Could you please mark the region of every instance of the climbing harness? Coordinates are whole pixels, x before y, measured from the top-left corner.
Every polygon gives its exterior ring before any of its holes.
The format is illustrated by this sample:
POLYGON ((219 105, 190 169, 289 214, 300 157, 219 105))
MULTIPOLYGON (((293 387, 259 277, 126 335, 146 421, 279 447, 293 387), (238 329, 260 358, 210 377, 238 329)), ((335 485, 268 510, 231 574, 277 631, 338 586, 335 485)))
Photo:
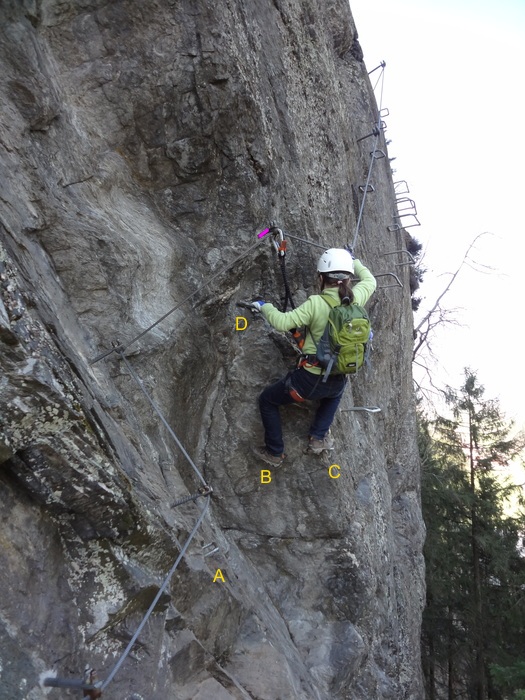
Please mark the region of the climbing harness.
POLYGON ((302 396, 291 384, 292 372, 290 372, 285 379, 285 388, 288 392, 293 401, 299 404, 302 404, 308 401, 308 399, 302 396))
POLYGON ((298 403, 302 403, 307 401, 307 399, 300 395, 294 388, 290 386, 289 391, 289 393, 291 397, 294 401, 298 403))

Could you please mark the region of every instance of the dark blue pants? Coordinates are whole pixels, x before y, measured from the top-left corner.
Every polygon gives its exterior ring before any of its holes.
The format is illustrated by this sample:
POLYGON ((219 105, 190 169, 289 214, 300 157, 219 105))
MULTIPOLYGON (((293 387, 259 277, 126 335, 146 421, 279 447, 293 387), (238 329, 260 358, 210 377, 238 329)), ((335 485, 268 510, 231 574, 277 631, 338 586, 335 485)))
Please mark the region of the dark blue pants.
POLYGON ((265 444, 268 451, 274 455, 281 455, 284 451, 279 406, 295 403, 289 392, 291 386, 305 399, 311 400, 319 399, 320 403, 309 431, 310 436, 320 440, 325 437, 333 420, 343 394, 346 384, 346 377, 342 375, 331 375, 326 383, 322 383, 322 376, 316 375, 303 368, 299 368, 287 374, 284 378, 269 386, 262 392, 259 398, 259 407, 265 431, 265 444))

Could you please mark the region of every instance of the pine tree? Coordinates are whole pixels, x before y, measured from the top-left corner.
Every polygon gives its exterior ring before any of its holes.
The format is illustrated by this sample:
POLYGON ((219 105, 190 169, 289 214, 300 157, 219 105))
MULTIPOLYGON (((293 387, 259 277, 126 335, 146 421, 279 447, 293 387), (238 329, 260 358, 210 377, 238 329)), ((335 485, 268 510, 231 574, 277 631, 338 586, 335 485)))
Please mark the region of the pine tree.
POLYGON ((453 423, 441 418, 431 424, 421 423, 420 448, 424 445, 422 453, 423 473, 423 511, 427 528, 425 551, 427 587, 427 602, 423 622, 423 644, 429 700, 444 698, 453 700, 459 681, 464 675, 463 662, 468 655, 466 651, 467 639, 464 626, 458 611, 465 609, 469 601, 469 582, 466 573, 468 566, 468 544, 470 497, 467 475, 464 469, 464 456, 453 423))
POLYGON ((422 422, 420 439, 423 467, 423 507, 427 528, 426 558, 427 566, 427 604, 423 627, 423 648, 429 700, 466 697, 470 700, 503 699, 489 672, 489 664, 512 665, 525 657, 524 621, 525 561, 518 548, 520 533, 525 527, 525 518, 510 518, 504 515, 504 507, 509 491, 494 474, 495 467, 505 467, 523 447, 523 440, 508 438, 511 426, 506 424, 498 403, 484 398, 484 390, 474 373, 466 369, 464 384, 457 393, 449 389, 447 399, 452 411, 452 419, 439 418, 431 423, 422 422))

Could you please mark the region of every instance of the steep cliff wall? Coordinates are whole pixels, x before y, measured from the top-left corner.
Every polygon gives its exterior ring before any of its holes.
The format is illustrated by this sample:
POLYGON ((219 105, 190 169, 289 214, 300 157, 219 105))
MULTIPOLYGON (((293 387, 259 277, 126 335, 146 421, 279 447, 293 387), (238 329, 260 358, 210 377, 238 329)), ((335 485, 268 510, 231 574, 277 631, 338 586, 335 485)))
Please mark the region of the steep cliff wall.
MULTIPOLYGON (((249 449, 262 435, 256 400, 263 387, 290 367, 293 352, 283 337, 251 317, 246 331, 235 331, 236 302, 258 293, 278 302, 283 286, 271 244, 265 240, 229 268, 273 219, 294 235, 333 247, 352 239, 370 159, 370 140, 357 143, 377 119, 377 109, 346 0, 118 1, 11 0, 0 5, 0 223, 0 513, 0 699, 79 697, 79 691, 43 688, 41 680, 52 672, 63 678, 80 678, 86 663, 107 679, 195 524, 207 497, 173 508, 174 501, 197 490, 200 480, 115 351, 92 365, 91 360, 117 344, 125 345, 171 308, 178 309, 126 350, 126 357, 214 492, 202 524, 132 651, 103 693, 108 698, 385 700, 420 699, 419 620, 423 596, 422 527, 411 371, 412 319, 407 269, 387 253, 403 248, 402 231, 388 231, 396 205, 387 157, 376 161, 355 253, 378 275, 394 270, 405 287, 377 291, 370 305, 375 333, 373 369, 352 379, 333 427, 337 447, 330 459, 302 454, 310 412, 293 408, 283 412, 288 461, 266 484, 249 449), (345 411, 354 406, 380 406, 377 414, 345 411), (341 478, 331 479, 326 468, 338 463, 341 478)), ((314 291, 317 249, 293 239, 288 254, 289 282, 298 301, 314 291)))

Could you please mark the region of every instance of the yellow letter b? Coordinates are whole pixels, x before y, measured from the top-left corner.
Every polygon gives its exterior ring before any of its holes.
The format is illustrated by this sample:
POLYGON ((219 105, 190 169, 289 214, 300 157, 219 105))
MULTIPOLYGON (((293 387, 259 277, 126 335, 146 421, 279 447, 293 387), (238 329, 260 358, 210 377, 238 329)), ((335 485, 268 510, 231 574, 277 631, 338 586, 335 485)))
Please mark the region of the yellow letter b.
POLYGON ((269 483, 272 481, 271 472, 272 471, 268 470, 264 469, 265 470, 261 470, 260 475, 261 483, 269 483))

